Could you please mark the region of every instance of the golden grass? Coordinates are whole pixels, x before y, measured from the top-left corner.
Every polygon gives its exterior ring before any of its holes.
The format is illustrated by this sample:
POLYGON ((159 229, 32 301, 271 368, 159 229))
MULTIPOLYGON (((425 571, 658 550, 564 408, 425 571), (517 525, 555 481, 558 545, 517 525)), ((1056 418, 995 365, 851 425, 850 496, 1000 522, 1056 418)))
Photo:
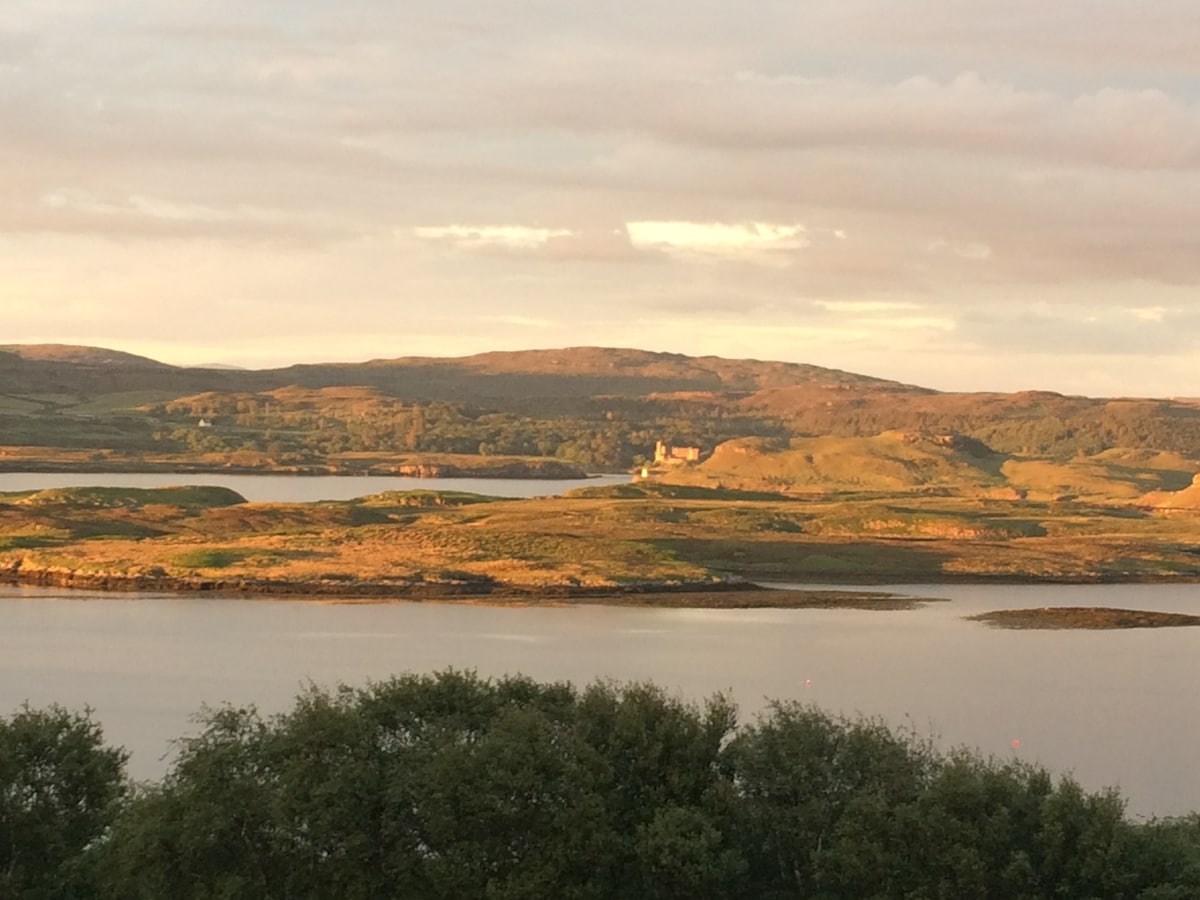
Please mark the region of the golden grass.
POLYGON ((748 490, 771 490, 797 494, 828 494, 832 492, 935 492, 962 497, 1006 497, 1045 501, 1075 499, 1096 502, 1130 503, 1150 492, 1176 492, 1188 486, 1200 463, 1181 454, 1147 450, 1109 450, 1094 456, 1060 460, 989 453, 983 448, 965 448, 939 443, 939 436, 886 431, 873 437, 828 437, 794 438, 785 445, 759 438, 737 439, 718 445, 708 459, 698 465, 660 466, 653 471, 654 479, 673 484, 693 484, 748 490))
POLYGON ((365 502, 187 507, 165 502, 96 508, 69 500, 29 504, 27 497, 0 498, 0 571, 72 570, 127 575, 154 573, 165 578, 220 577, 292 582, 441 583, 477 579, 500 585, 598 587, 733 578, 786 581, 877 581, 982 578, 1091 580, 1200 579, 1200 512, 1157 514, 1131 507, 899 495, 861 499, 725 499, 725 494, 692 490, 687 499, 574 496, 468 504, 410 505, 403 494, 377 496, 365 502))

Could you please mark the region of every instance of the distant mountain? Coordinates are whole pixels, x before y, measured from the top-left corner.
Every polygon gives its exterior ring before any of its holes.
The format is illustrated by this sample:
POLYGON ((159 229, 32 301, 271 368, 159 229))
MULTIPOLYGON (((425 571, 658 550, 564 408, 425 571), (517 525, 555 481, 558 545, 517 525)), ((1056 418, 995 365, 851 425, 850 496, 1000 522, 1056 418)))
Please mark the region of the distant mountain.
POLYGON ((839 370, 803 364, 745 359, 727 359, 715 356, 691 357, 680 354, 628 349, 589 347, 573 347, 564 349, 490 352, 454 359, 408 359, 372 360, 367 366, 404 368, 431 364, 485 374, 565 375, 626 379, 654 379, 681 383, 687 389, 716 389, 748 391, 806 383, 860 384, 901 387, 898 383, 839 370))
POLYGON ((0 346, 0 352, 12 354, 26 360, 61 363, 79 366, 112 366, 169 369, 173 367, 149 358, 111 349, 94 347, 62 344, 10 344, 0 346))
POLYGON ((768 388, 801 385, 860 386, 886 390, 919 390, 895 382, 805 364, 690 356, 625 349, 578 347, 553 350, 494 352, 458 358, 412 358, 380 359, 361 364, 301 365, 257 373, 264 379, 310 387, 359 385, 373 387, 393 395, 424 401, 526 404, 534 400, 572 403, 586 397, 638 398, 714 392, 723 396, 747 394, 768 388))
POLYGON ((52 344, 22 345, 0 345, 0 392, 8 395, 53 394, 69 397, 89 397, 101 394, 154 390, 183 393, 209 389, 234 389, 219 374, 209 370, 186 370, 145 357, 104 348, 52 344))
MULTIPOLYGON (((628 349, 580 347, 551 350, 492 352, 457 358, 405 357, 354 363, 301 364, 275 369, 247 370, 230 367, 177 367, 119 351, 66 345, 6 345, 0 349, 23 360, 64 365, 59 371, 64 384, 82 368, 168 373, 171 386, 187 384, 193 392, 208 390, 265 390, 293 385, 306 387, 367 386, 412 400, 494 400, 536 397, 576 398, 597 395, 638 396, 702 391, 742 393, 800 385, 851 385, 894 390, 916 390, 896 382, 811 365, 755 360, 734 360, 628 349)), ((160 387, 148 376, 144 388, 160 387)), ((39 367, 38 374, 44 376, 51 370, 39 367)), ((19 383, 9 389, 20 393, 19 383)))

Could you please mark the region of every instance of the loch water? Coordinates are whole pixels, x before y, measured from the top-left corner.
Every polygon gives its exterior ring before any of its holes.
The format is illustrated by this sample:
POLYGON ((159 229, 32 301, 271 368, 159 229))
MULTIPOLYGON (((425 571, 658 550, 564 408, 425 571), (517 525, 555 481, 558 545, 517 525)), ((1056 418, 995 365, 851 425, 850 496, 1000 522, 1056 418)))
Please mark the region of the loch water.
POLYGON ((588 606, 508 608, 431 603, 360 604, 189 596, 108 594, 29 588, 0 588, 0 713, 23 703, 92 707, 111 741, 129 748, 135 777, 156 777, 168 766, 172 740, 195 727, 189 719, 203 704, 255 704, 264 712, 283 711, 306 683, 359 685, 406 671, 429 672, 455 666, 491 676, 514 673, 584 684, 598 678, 652 681, 697 701, 720 690, 730 692, 748 720, 771 698, 815 703, 831 711, 872 716, 934 738, 939 746, 967 745, 1000 757, 1016 756, 1074 774, 1088 790, 1117 785, 1135 816, 1174 815, 1200 809, 1200 627, 1113 631, 1015 631, 968 621, 965 616, 996 609, 1050 606, 1109 606, 1179 612, 1200 611, 1200 585, 1174 585, 897 585, 884 588, 914 596, 947 598, 912 610, 685 610, 588 606))
POLYGON ((580 487, 629 482, 627 474, 596 475, 583 479, 422 478, 399 476, 369 476, 229 474, 219 472, 195 474, 147 473, 34 473, 0 472, 0 493, 63 487, 99 485, 114 487, 150 488, 188 484, 221 486, 232 489, 250 502, 295 502, 342 501, 387 491, 426 490, 462 491, 501 497, 520 498, 555 495, 580 487))

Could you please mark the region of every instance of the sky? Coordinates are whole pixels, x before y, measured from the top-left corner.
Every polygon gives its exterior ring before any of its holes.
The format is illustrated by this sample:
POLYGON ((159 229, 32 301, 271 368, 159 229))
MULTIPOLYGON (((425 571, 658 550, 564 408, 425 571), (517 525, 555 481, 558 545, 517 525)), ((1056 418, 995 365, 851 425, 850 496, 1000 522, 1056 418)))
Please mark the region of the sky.
POLYGON ((0 343, 54 342, 107 346, 178 364, 271 365, 589 345, 812 363, 949 390, 1048 390, 1095 395, 1200 396, 1200 4, 1190 0, 748 0, 604 0, 341 0, 6 0, 0 7, 0 343))

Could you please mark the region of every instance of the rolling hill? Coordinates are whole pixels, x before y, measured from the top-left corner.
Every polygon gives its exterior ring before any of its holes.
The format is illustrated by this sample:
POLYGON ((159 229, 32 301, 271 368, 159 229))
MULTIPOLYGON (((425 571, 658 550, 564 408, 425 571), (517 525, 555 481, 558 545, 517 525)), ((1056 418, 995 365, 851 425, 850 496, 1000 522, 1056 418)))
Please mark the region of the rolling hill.
POLYGON ((65 450, 134 461, 149 454, 219 464, 236 454, 253 465, 334 464, 348 454, 439 453, 552 457, 596 469, 618 471, 649 464, 656 440, 701 448, 699 466, 655 470, 663 479, 771 490, 940 490, 1038 497, 1077 496, 1129 501, 1149 492, 1182 491, 1200 467, 1200 406, 1195 401, 1148 398, 1092 398, 1037 391, 1010 394, 942 392, 844 371, 801 364, 590 347, 489 353, 457 358, 406 357, 256 370, 182 368, 111 349, 57 345, 0 346, 0 439, 12 464, 65 450))

